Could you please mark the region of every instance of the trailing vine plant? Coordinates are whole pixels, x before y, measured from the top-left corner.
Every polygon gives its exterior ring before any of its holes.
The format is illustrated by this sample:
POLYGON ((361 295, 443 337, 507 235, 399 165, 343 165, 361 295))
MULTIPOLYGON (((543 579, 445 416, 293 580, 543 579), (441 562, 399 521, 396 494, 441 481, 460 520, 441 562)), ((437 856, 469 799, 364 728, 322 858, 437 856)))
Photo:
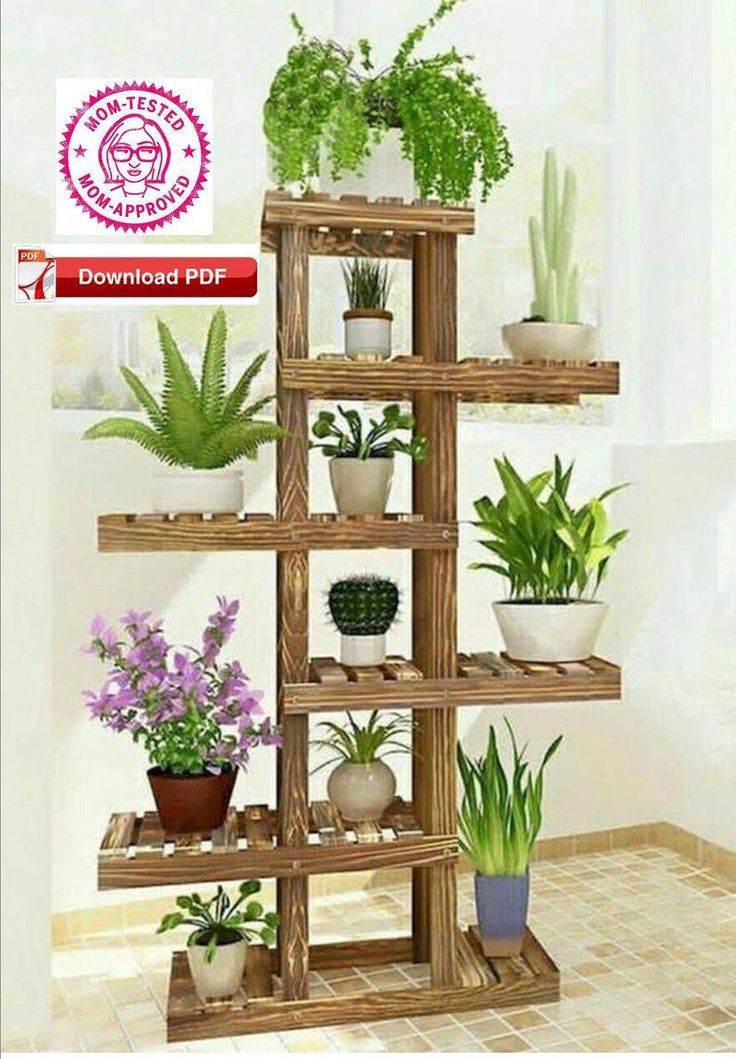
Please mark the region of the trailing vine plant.
POLYGON ((304 189, 319 172, 322 152, 328 160, 333 181, 347 172, 360 172, 365 161, 389 129, 400 129, 402 155, 413 163, 415 180, 422 197, 435 197, 444 203, 466 201, 477 178, 484 201, 494 184, 505 178, 513 163, 505 128, 485 97, 479 76, 465 65, 473 56, 459 54, 455 48, 427 58, 417 57, 416 50, 425 37, 462 0, 442 0, 431 16, 406 34, 388 68, 375 71, 370 41, 362 37, 354 50, 333 41, 308 36, 294 13, 290 16, 298 38, 274 77, 264 108, 264 131, 269 144, 275 177, 280 186, 298 181, 304 189))

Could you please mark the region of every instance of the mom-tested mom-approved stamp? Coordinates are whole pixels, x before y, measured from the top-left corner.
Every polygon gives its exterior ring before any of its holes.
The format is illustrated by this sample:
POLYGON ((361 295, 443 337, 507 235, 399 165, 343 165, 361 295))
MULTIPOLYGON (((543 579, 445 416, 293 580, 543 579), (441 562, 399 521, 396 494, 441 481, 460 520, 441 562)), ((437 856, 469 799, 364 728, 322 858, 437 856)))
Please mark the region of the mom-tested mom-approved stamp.
POLYGON ((57 177, 57 231, 61 234, 101 234, 104 230, 128 233, 159 231, 174 234, 212 234, 212 81, 206 80, 99 81, 76 79, 57 81, 58 172, 57 177))

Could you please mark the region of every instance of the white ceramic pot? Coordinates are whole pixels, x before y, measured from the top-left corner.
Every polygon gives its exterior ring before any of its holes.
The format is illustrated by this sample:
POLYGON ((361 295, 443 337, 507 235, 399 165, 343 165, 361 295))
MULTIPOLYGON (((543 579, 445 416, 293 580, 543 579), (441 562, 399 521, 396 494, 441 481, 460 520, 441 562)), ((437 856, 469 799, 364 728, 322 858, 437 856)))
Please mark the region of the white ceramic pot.
POLYGON ((342 664, 354 666, 374 666, 383 664, 386 659, 386 639, 385 634, 366 635, 353 635, 341 634, 341 650, 340 659, 342 664))
POLYGON ((587 362, 597 359, 600 355, 600 332, 598 326, 582 324, 543 322, 518 322, 501 327, 505 348, 515 360, 530 362, 546 361, 580 361, 587 362))
POLYGON ((153 487, 153 511, 161 513, 227 513, 240 512, 243 508, 243 480, 241 472, 227 468, 215 470, 199 470, 181 468, 156 474, 153 487))
POLYGON ((338 182, 331 177, 327 159, 325 154, 320 168, 319 191, 337 199, 344 194, 365 195, 370 201, 384 196, 400 198, 411 203, 417 196, 412 163, 402 156, 400 130, 389 128, 378 145, 372 145, 372 153, 366 160, 361 173, 344 173, 338 182))
POLYGON ((595 601, 575 601, 568 604, 543 604, 503 601, 492 603, 508 655, 512 658, 532 662, 545 662, 582 661, 594 654, 595 642, 608 610, 608 604, 595 601))
POLYGON ((345 332, 345 352, 348 358, 372 357, 386 359, 391 355, 391 324, 394 316, 387 310, 350 309, 343 313, 345 332))
POLYGON ((187 952, 189 965, 197 994, 202 999, 220 999, 233 996, 242 983, 246 961, 248 942, 245 938, 236 941, 218 945, 211 963, 205 961, 206 945, 188 945, 187 952))
POLYGON ((380 759, 368 764, 355 764, 344 762, 336 767, 329 777, 327 787, 329 799, 338 810, 344 819, 350 821, 377 821, 396 796, 396 778, 390 767, 380 759))
POLYGON ((390 491, 393 474, 393 458, 370 458, 363 460, 351 457, 333 457, 330 461, 329 468, 332 487, 338 512, 344 515, 379 515, 384 513, 390 491))

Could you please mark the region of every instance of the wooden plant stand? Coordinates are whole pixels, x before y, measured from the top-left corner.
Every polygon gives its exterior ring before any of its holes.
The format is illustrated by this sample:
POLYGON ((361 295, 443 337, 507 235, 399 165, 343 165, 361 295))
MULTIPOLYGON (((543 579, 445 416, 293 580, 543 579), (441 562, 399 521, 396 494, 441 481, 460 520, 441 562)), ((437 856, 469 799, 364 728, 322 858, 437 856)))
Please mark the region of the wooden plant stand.
POLYGON ((277 417, 289 433, 277 448, 277 514, 185 515, 111 514, 98 518, 98 547, 105 552, 272 550, 277 556, 277 660, 278 716, 284 743, 277 759, 277 810, 258 805, 231 810, 223 827, 208 836, 164 835, 155 813, 117 813, 111 818, 99 854, 99 887, 105 889, 275 876, 280 924, 278 952, 252 946, 242 991, 228 1003, 203 1003, 196 997, 183 952, 173 956, 167 1034, 172 1041, 556 1000, 560 994, 558 969, 529 930, 520 959, 485 958, 472 933, 460 931, 457 924, 456 711, 459 705, 619 699, 619 668, 596 657, 579 664, 551 666, 519 664, 495 653, 460 654, 456 640, 456 568, 457 564, 456 443, 458 400, 576 403, 582 393, 617 394, 618 364, 519 364, 484 358, 456 360, 457 236, 474 233, 474 211, 433 204, 318 195, 297 199, 282 193, 266 194, 262 222, 262 250, 277 254, 277 417), (310 398, 410 399, 418 432, 429 440, 429 459, 413 466, 413 512, 363 520, 310 513, 308 491, 308 406, 310 398), (402 548, 412 550, 412 659, 393 657, 382 667, 347 668, 330 658, 310 658, 308 640, 309 555, 312 549, 402 548), (316 255, 406 258, 413 263, 413 353, 381 364, 308 358, 309 256, 316 255), (330 802, 308 802, 308 725, 310 712, 411 708, 415 726, 411 805, 397 799, 378 825, 356 826, 343 821, 330 802), (310 874, 404 866, 412 871, 412 937, 309 946, 308 897, 310 874), (354 994, 309 998, 309 970, 424 964, 426 973, 407 977, 407 988, 371 989, 360 978, 354 994))

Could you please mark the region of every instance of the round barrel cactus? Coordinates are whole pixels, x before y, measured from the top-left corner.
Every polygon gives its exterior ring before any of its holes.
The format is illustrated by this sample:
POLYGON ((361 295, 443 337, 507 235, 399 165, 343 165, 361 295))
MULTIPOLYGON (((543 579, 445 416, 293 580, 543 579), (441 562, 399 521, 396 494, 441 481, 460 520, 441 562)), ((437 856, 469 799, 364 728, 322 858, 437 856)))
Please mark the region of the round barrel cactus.
POLYGON ((394 581, 374 575, 362 575, 342 579, 333 583, 328 594, 328 608, 333 621, 342 634, 352 636, 379 635, 388 631, 397 614, 399 603, 399 589, 394 581))

